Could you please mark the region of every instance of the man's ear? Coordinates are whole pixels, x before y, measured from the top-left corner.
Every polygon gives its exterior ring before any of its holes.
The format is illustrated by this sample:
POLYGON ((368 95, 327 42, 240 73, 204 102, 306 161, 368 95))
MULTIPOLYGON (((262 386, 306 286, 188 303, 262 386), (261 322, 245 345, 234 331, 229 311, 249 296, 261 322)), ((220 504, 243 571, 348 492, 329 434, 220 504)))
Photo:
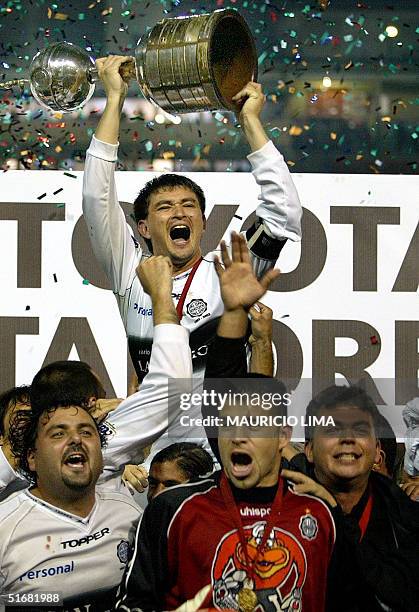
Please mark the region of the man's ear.
POLYGON ((292 433, 292 427, 288 426, 285 426, 281 427, 281 431, 280 436, 284 442, 284 446, 285 446, 290 442, 292 433))
POLYGON ((307 458, 310 463, 314 463, 313 452, 313 444, 312 440, 310 440, 305 442, 304 452, 305 452, 307 458))
POLYGON ((29 449, 27 453, 27 458, 28 464, 30 471, 35 472, 36 472, 36 464, 35 453, 35 449, 29 449))
POLYGON ((385 452, 380 447, 379 454, 379 460, 374 462, 372 470, 380 472, 383 473, 384 470, 385 472, 386 466, 386 459, 385 452))
POLYGON ((381 444, 378 438, 376 442, 376 447, 374 461, 375 464, 380 464, 381 460, 381 444))
POLYGON ((206 229, 206 225, 207 221, 205 215, 203 215, 203 231, 207 230, 206 229))
POLYGON ((151 239, 151 235, 149 230, 148 225, 146 220, 139 220, 137 224, 137 228, 139 233, 142 237, 147 239, 151 239))

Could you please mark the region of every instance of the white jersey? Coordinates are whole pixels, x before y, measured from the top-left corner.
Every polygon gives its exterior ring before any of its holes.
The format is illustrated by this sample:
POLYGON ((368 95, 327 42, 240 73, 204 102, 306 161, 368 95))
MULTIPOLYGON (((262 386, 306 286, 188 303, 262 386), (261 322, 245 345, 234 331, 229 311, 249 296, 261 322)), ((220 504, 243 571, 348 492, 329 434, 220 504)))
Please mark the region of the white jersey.
MULTIPOLYGON (((124 495, 114 492, 101 490, 96 492, 96 502, 88 517, 83 518, 70 514, 35 497, 27 489, 12 495, 0 504, 0 594, 10 594, 61 593, 64 603, 63 611, 100 612, 111 610, 114 591, 119 584, 128 559, 129 549, 141 512, 136 504, 124 495)), ((54 605, 38 608, 26 605, 26 610, 53 610, 54 605)))
MULTIPOLYGON (((117 197, 114 175, 118 146, 102 142, 93 137, 86 156, 83 189, 83 210, 94 252, 110 280, 127 334, 131 357, 140 382, 148 370, 153 332, 151 300, 142 287, 136 273, 136 269, 143 255, 141 247, 133 236, 117 197)), ((261 188, 260 202, 256 212, 261 223, 250 228, 246 234, 256 274, 260 276, 273 266, 286 239, 300 240, 301 206, 286 163, 271 141, 259 150, 250 154, 248 158, 253 168, 254 177, 261 188)), ((205 366, 208 344, 214 337, 218 319, 223 311, 218 279, 213 262, 213 253, 204 257, 196 272, 184 302, 181 323, 189 330, 194 372, 202 379, 205 366)), ((179 274, 173 280, 173 298, 176 306, 191 270, 179 274)))

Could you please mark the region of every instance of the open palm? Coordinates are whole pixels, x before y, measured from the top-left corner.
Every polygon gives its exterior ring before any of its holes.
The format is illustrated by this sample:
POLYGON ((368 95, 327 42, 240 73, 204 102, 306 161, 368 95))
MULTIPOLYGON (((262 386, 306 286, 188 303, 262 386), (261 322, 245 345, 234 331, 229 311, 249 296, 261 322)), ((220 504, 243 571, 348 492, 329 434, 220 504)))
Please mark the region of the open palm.
POLYGON ((223 267, 217 256, 215 259, 215 265, 220 283, 220 288, 225 310, 234 310, 239 308, 248 309, 265 294, 271 284, 280 274, 279 270, 269 270, 261 279, 257 279, 252 268, 248 249, 245 238, 241 235, 236 233, 232 233, 231 244, 231 258, 228 252, 224 240, 221 244, 221 252, 223 267))

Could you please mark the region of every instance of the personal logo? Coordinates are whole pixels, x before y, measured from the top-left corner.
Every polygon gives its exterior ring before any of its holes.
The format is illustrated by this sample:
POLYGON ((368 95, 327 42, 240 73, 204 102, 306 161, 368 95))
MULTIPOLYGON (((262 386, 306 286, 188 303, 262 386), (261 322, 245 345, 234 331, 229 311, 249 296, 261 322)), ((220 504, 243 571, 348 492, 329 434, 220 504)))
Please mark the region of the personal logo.
POLYGON ((316 538, 318 531, 318 526, 317 519, 308 513, 300 517, 299 526, 302 537, 308 540, 312 540, 316 538))
POLYGON ((202 316, 206 312, 207 308, 207 304, 204 300, 200 299, 193 299, 187 304, 186 309, 188 315, 195 318, 202 316))
POLYGON ((129 554, 129 542, 126 540, 121 540, 118 545, 117 548, 117 555, 120 562, 126 564, 128 560, 129 554))
MULTIPOLYGON (((257 596, 256 610, 266 610, 270 609, 294 611, 299 612, 301 608, 302 589, 306 580, 307 564, 305 553, 297 538, 287 531, 274 526, 268 538, 261 558, 253 565, 254 577, 250 578, 244 553, 237 529, 224 535, 217 548, 212 565, 212 579, 214 604, 218 609, 227 608, 240 609, 239 594, 248 596, 252 590, 257 596)), ((244 533, 249 559, 255 559, 258 544, 261 542, 266 524, 263 520, 244 527, 244 533)), ((241 602, 243 609, 252 602, 241 602)))

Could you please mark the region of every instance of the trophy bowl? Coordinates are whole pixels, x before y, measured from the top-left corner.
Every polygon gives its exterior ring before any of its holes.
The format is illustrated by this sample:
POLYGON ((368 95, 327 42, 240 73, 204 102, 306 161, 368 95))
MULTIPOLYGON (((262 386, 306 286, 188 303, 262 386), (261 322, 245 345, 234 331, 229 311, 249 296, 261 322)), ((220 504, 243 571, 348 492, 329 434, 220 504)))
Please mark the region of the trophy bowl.
POLYGON ((37 53, 33 59, 30 68, 30 86, 32 94, 39 104, 52 110, 64 112, 70 112, 83 106, 94 93, 94 85, 90 74, 95 65, 93 60, 85 50, 68 42, 60 42, 51 45, 37 53))
POLYGON ((219 9, 207 14, 164 19, 158 23, 143 37, 139 40, 135 53, 138 83, 145 96, 153 101, 165 111, 179 113, 223 109, 237 111, 237 106, 231 98, 250 81, 257 79, 257 52, 251 32, 245 20, 237 11, 230 9, 219 9))

